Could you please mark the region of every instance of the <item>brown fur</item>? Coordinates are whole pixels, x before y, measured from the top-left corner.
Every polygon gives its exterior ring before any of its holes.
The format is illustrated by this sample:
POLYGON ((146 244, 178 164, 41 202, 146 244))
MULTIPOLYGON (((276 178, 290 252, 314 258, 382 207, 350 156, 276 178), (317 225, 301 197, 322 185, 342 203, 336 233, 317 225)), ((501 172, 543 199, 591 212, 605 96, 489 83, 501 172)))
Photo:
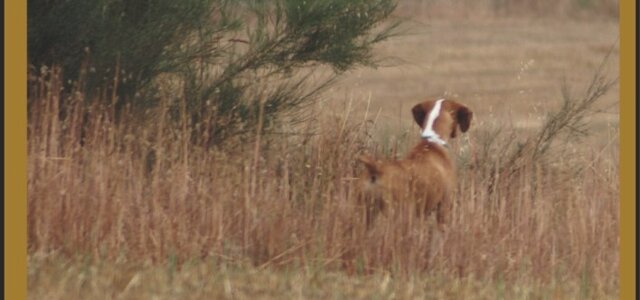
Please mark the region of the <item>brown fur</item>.
MULTIPOLYGON (((365 208, 365 217, 368 228, 379 213, 384 213, 398 205, 403 204, 410 204, 418 215, 426 217, 435 211, 439 231, 443 234, 448 223, 452 201, 451 197, 455 187, 455 169, 446 147, 423 139, 401 160, 376 160, 366 154, 358 158, 367 169, 361 179, 363 186, 363 193, 360 199, 365 208)), ((451 100, 446 100, 442 103, 439 116, 435 120, 433 129, 443 139, 454 138, 457 134, 458 127, 465 133, 469 128, 472 116, 472 112, 465 106, 451 100)), ((435 103, 433 99, 415 105, 412 110, 415 122, 423 129, 426 120, 435 103)))

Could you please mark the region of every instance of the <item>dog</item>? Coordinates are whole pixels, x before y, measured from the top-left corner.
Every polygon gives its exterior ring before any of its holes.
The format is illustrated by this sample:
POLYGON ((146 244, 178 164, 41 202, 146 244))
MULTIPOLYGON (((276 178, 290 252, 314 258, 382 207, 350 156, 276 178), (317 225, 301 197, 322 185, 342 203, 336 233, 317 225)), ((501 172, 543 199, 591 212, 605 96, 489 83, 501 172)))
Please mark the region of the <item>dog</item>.
POLYGON ((448 140, 458 135, 458 129, 463 133, 468 131, 473 115, 472 111, 467 107, 453 100, 441 98, 434 100, 427 100, 416 105, 411 110, 415 121, 421 128, 421 140, 408 154, 404 159, 398 160, 393 159, 377 160, 368 155, 362 155, 357 159, 366 166, 366 171, 360 179, 363 187, 359 203, 364 204, 366 225, 368 229, 378 213, 385 213, 397 206, 409 203, 419 216, 427 217, 435 211, 437 224, 436 235, 433 235, 431 257, 435 252, 433 247, 437 247, 436 240, 445 234, 446 227, 449 222, 452 199, 456 181, 455 168, 454 164, 448 153, 448 140))

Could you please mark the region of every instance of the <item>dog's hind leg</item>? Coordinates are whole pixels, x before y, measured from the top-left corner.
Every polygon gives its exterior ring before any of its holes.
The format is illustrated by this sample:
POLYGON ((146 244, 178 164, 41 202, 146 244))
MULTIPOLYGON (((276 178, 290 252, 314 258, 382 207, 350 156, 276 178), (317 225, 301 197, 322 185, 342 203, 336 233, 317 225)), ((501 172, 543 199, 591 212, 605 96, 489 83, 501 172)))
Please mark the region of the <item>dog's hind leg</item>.
POLYGON ((449 216, 450 207, 448 205, 448 201, 443 201, 438 204, 436 214, 436 220, 437 222, 435 230, 432 231, 430 242, 430 249, 427 264, 428 262, 428 266, 432 266, 433 260, 436 255, 442 252, 443 247, 446 235, 447 227, 449 216))

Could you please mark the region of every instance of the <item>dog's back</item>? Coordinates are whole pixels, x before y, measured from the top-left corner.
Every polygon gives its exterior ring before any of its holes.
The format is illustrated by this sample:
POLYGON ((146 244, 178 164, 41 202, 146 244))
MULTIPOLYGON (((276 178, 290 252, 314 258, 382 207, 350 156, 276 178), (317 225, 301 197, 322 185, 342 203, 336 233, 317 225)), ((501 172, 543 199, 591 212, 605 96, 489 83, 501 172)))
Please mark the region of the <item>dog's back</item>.
MULTIPOLYGON (((387 160, 377 161, 367 156, 359 158, 367 168, 366 172, 360 178, 363 190, 362 199, 370 212, 367 216, 369 224, 377 214, 397 205, 415 205, 416 214, 427 216, 438 207, 441 203, 448 202, 454 187, 455 173, 447 153, 427 142, 420 142, 404 160, 387 160)), ((443 206, 443 214, 437 218, 445 218, 448 213, 443 206)))

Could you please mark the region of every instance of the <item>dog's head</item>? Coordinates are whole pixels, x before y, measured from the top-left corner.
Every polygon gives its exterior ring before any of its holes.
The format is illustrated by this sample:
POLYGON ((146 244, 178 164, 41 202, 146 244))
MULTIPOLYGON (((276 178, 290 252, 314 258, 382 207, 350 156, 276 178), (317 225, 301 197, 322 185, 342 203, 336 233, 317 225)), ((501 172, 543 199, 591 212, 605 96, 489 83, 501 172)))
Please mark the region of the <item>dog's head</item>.
POLYGON ((458 126, 462 132, 466 132, 469 128, 473 114, 471 110, 465 106, 455 101, 441 98, 436 100, 428 100, 418 104, 412 108, 413 117, 422 130, 421 134, 422 138, 442 145, 446 144, 446 138, 456 138, 458 126))

